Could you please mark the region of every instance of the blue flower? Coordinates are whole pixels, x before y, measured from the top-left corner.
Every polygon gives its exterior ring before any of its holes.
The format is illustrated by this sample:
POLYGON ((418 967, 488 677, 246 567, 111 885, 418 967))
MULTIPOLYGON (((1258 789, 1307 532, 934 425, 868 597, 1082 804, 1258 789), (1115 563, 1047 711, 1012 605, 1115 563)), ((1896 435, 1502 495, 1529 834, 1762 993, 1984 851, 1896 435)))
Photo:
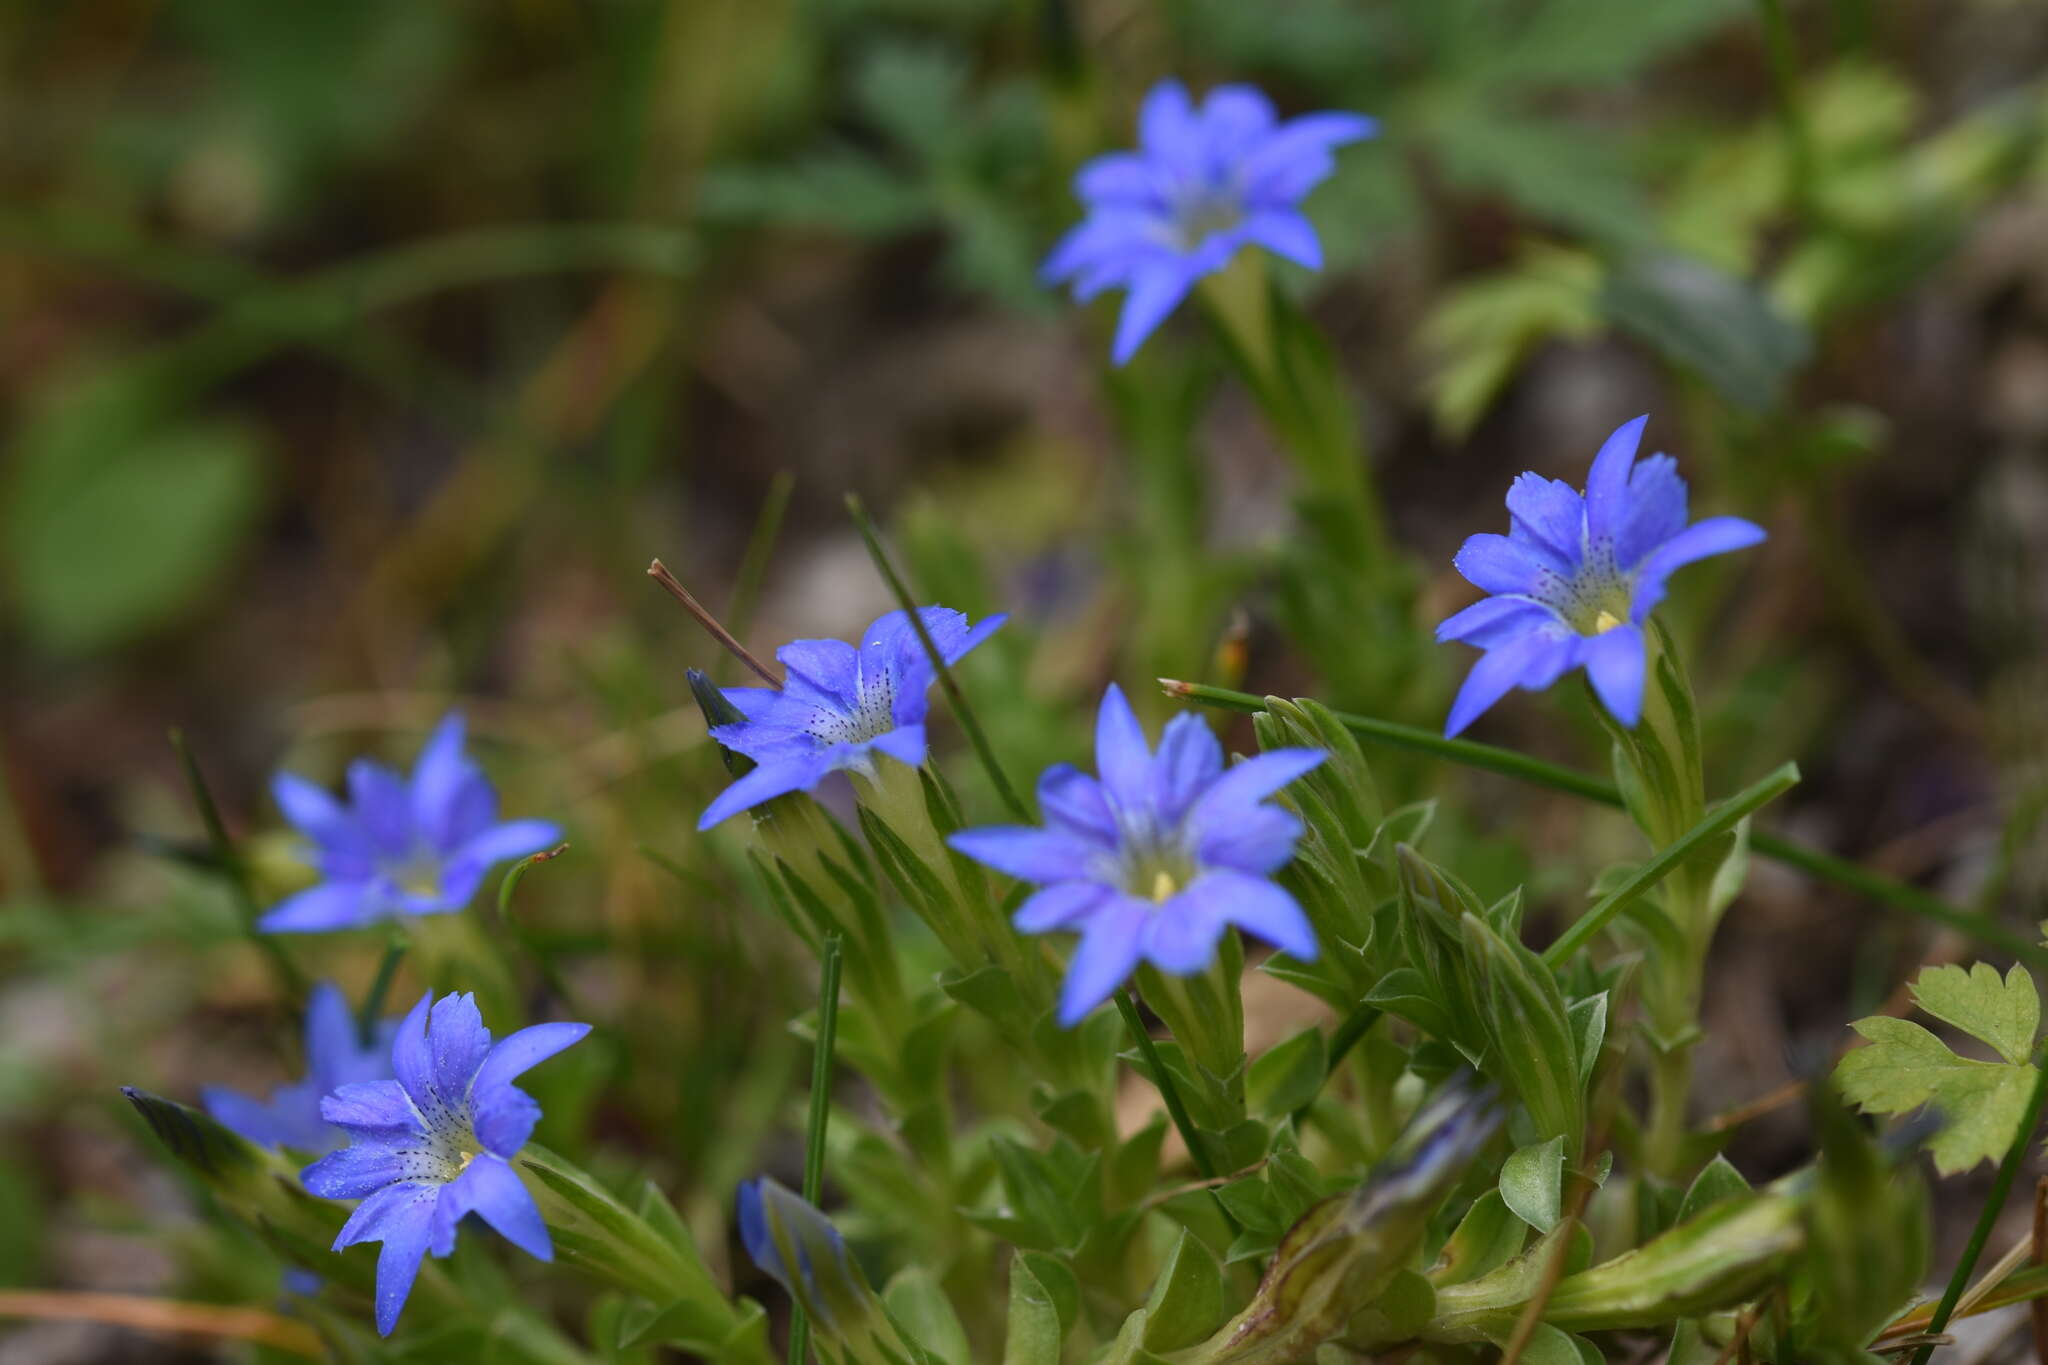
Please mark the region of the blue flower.
POLYGON ((757 1267, 777 1281, 829 1329, 835 1324, 834 1299, 842 1304, 861 1297, 864 1283, 848 1255, 842 1235, 823 1212, 771 1178, 763 1176, 740 1184, 737 1200, 739 1229, 744 1248, 757 1267), (786 1245, 794 1252, 799 1272, 793 1276, 783 1250, 786 1245))
POLYGON ((380 1021, 369 1044, 361 1043, 356 1021, 340 988, 324 981, 310 991, 304 1023, 304 1052, 307 1070, 303 1081, 276 1089, 266 1102, 220 1087, 203 1087, 201 1100, 209 1114, 238 1135, 259 1145, 288 1147, 318 1153, 337 1147, 346 1136, 322 1117, 321 1104, 325 1096, 343 1085, 385 1079, 392 1075, 390 1052, 395 1020, 380 1021))
POLYGON ((1040 269, 1047 283, 1071 280, 1075 298, 1084 301, 1111 287, 1128 291, 1112 353, 1115 364, 1123 365, 1201 277, 1221 270, 1242 246, 1258 245, 1312 270, 1323 264, 1319 239, 1298 205, 1304 196, 1334 170, 1333 148, 1374 135, 1376 120, 1342 111, 1312 114, 1281 122, 1266 95, 1247 85, 1218 86, 1197 109, 1184 86, 1169 79, 1151 89, 1140 110, 1138 150, 1099 156, 1081 169, 1074 185, 1089 214, 1059 242, 1040 269))
POLYGON ((1541 691, 1573 667, 1584 666, 1602 703, 1620 724, 1631 728, 1640 721, 1646 666, 1644 622, 1664 597, 1669 574, 1687 563, 1756 544, 1766 538, 1763 529, 1744 519, 1717 516, 1689 525, 1687 488, 1672 457, 1662 454, 1634 463, 1647 415, 1622 425, 1595 456, 1583 496, 1561 481, 1526 472, 1512 484, 1506 500, 1512 518, 1509 535, 1477 534, 1467 540, 1453 562, 1462 576, 1491 595, 1453 615, 1436 629, 1439 641, 1462 640, 1486 651, 1467 677, 1450 711, 1445 734, 1456 735, 1514 686, 1541 691))
MULTIPOLYGON (((809 790, 832 771, 847 770, 873 777, 877 752, 914 767, 925 761, 928 690, 936 677, 914 627, 900 609, 878 618, 864 633, 859 647, 839 640, 796 640, 776 651, 787 673, 783 687, 777 688, 729 688, 723 693, 747 719, 709 730, 718 744, 753 759, 758 766, 727 788, 705 811, 697 828, 706 830, 739 812, 791 791, 809 790)), ((982 642, 1007 619, 999 613, 970 628, 965 614, 941 607, 919 608, 920 618, 949 666, 982 642)))
POLYGON ((334 1251, 362 1242, 382 1242, 376 1278, 376 1321, 381 1334, 392 1332, 426 1252, 443 1258, 453 1252, 459 1220, 473 1212, 515 1245, 544 1261, 552 1258, 552 1244, 538 1208, 511 1163, 542 1113, 536 1101, 510 1083, 525 1071, 584 1038, 591 1028, 581 1023, 547 1023, 519 1030, 494 1045, 471 995, 449 994, 431 1005, 428 993, 397 1027, 391 1059, 396 1078, 341 1086, 322 1102, 322 1116, 348 1133, 353 1142, 303 1170, 304 1187, 320 1197, 362 1200, 338 1234, 334 1251))
POLYGON ((383 765, 359 758, 348 770, 349 805, 344 805, 318 786, 289 773, 280 773, 272 785, 275 798, 289 820, 314 843, 322 880, 267 912, 257 926, 267 932, 308 932, 358 927, 397 916, 457 911, 469 903, 491 865, 542 850, 560 841, 560 828, 543 820, 499 821, 496 795, 484 774, 463 751, 464 725, 461 715, 452 713, 439 724, 419 757, 409 780, 383 765))
POLYGON ((1110 996, 1143 960, 1179 976, 1198 972, 1210 963, 1226 927, 1237 926, 1304 960, 1314 958, 1317 943, 1308 919, 1291 895, 1269 879, 1290 860, 1303 827, 1297 816, 1264 800, 1325 760, 1321 750, 1275 749, 1226 769, 1222 747, 1200 717, 1183 712, 1167 724, 1155 755, 1123 693, 1112 683, 1100 706, 1096 736, 1099 781, 1064 763, 1046 770, 1037 789, 1045 827, 1000 827, 958 832, 949 841, 955 849, 1008 875, 1043 886, 1017 910, 1013 923, 1024 932, 1075 930, 1082 934, 1063 987, 1058 1020, 1069 1027, 1110 996))

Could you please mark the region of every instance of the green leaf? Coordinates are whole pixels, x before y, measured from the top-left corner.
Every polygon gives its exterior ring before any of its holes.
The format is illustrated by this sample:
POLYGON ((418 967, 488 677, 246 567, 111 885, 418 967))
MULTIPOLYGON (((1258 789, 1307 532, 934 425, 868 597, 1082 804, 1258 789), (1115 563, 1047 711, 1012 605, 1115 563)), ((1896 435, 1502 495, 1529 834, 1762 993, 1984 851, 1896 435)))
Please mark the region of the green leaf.
POLYGON ((1156 1351, 1173 1351, 1200 1341, 1218 1326, 1225 1316, 1224 1291, 1221 1268, 1206 1245, 1185 1228, 1157 1279, 1146 1305, 1147 1321, 1143 1337, 1144 1347, 1156 1351))
POLYGON ((81 394, 66 399, 17 443, 0 518, 14 604, 28 630, 53 651, 82 654, 123 643, 184 613, 228 566, 253 528, 262 499, 264 453, 257 431, 224 421, 131 432, 124 414, 94 411, 93 402, 124 400, 126 389, 87 384, 81 394))
POLYGON ((1037 1278, 1023 1255, 1011 1259, 1008 1317, 1006 1327, 1003 1365, 1059 1365, 1064 1334, 1062 1319, 1051 1293, 1037 1278))
POLYGON ((1600 309, 1615 325, 1649 344, 1675 365, 1700 377, 1736 406, 1759 414, 1777 407, 1793 371, 1807 359, 1811 342, 1803 329, 1780 314, 1753 286, 1702 260, 1666 252, 1643 251, 1628 256, 1614 268, 1600 297, 1600 309))
POLYGON ((1463 1283, 1489 1273, 1520 1254, 1528 1233, 1523 1221, 1508 1208, 1498 1189, 1485 1191, 1473 1204, 1445 1244, 1430 1278, 1440 1287, 1463 1283))
POLYGON ((1750 1186, 1724 1155, 1717 1155, 1699 1173, 1688 1188, 1679 1208, 1676 1222, 1685 1222, 1724 1200, 1748 1193, 1750 1186))
POLYGON ((2015 964, 2002 981, 1995 967, 1979 961, 1966 972, 1959 964, 1925 968, 1909 988, 1919 1009, 1985 1042, 2009 1063, 2022 1064, 2030 1059, 2040 1022, 2040 1001, 2033 980, 2024 967, 2015 964))
POLYGON ((1281 1118, 1311 1101, 1323 1084, 1326 1068, 1325 1041, 1320 1029, 1312 1028, 1287 1039, 1250 1063, 1245 1094, 1251 1113, 1268 1118, 1281 1118))
POLYGON ((1855 1022, 1854 1028, 1871 1042, 1845 1055, 1834 1074, 1845 1097, 1867 1113, 1896 1114, 1932 1103, 1947 1122, 1926 1144, 1943 1176, 1965 1170, 1983 1160, 1998 1160, 2011 1145, 2036 1074, 2032 1066, 1985 1062, 1958 1057, 1928 1030, 1909 1021, 1877 1016, 1855 1022))
POLYGON ((1548 1233, 1557 1225, 1562 1215, 1562 1184, 1566 1139, 1560 1134, 1545 1142, 1524 1147, 1509 1156, 1501 1171, 1499 1193, 1508 1208, 1540 1233, 1548 1233))
POLYGON ((931 1272, 921 1267, 906 1267, 895 1275, 884 1289, 883 1300, 888 1312, 916 1343, 951 1365, 967 1365, 971 1358, 965 1332, 951 1303, 931 1272))
POLYGON ((1589 1081, 1600 1054, 1606 1029, 1609 993, 1602 993, 1573 1002, 1566 1012, 1576 1037, 1578 1075, 1582 1085, 1589 1081))

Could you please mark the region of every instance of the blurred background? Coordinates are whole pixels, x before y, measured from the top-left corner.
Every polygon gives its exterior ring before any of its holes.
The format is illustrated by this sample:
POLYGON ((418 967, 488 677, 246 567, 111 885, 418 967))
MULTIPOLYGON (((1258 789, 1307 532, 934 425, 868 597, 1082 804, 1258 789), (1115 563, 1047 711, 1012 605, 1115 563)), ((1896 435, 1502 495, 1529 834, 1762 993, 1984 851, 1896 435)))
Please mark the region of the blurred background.
MULTIPOLYGON (((559 1064, 543 1136, 662 1180, 720 1264, 733 1181, 792 1163, 804 1051, 784 1026, 813 988, 795 939, 745 888, 737 844, 692 833, 722 775, 682 671, 737 671, 643 572, 657 554, 759 652, 797 635, 850 636, 889 604, 841 504, 852 489, 875 509, 923 599, 1015 619, 962 673, 1011 771, 1087 754, 1086 714, 1109 678, 1138 694, 1160 673, 1327 699, 1434 726, 1469 652, 1361 637, 1307 647, 1281 627, 1293 474, 1194 316, 1176 318, 1124 373, 1104 368, 1113 301, 1078 310, 1037 284, 1036 262, 1078 213, 1068 181, 1086 157, 1130 142, 1137 99, 1160 76, 1258 82, 1290 113, 1343 107, 1384 120, 1310 202, 1330 266, 1287 278, 1338 346, 1396 532, 1421 575, 1419 631, 1470 599, 1449 558, 1466 533, 1505 529, 1504 489, 1525 468, 1578 482, 1602 436, 1641 411, 1693 482, 1694 507, 1763 521, 1770 543, 1682 578, 1670 611, 1706 702, 1716 792, 1794 756, 1807 774, 1774 826, 2025 927, 2048 914, 2048 666, 2048 8, 2021 0, 612 0, 475 5, 103 0, 0 8, 0 988, 0 1285, 116 1290, 254 1304, 275 1296, 275 1264, 162 1166, 114 1087, 131 1082, 188 1101, 203 1082, 261 1090, 295 1073, 295 1027, 218 876, 167 734, 180 728, 269 892, 291 886, 290 840, 266 791, 279 766, 328 782, 358 752, 406 763, 445 707, 464 708, 509 812, 563 821, 572 851, 526 880, 519 913, 604 1039, 559 1064), (1350 687, 1329 653, 1412 652, 1414 682, 1391 701, 1350 687)), ((1966 955, 1968 943, 1761 864, 1717 951, 1702 1087, 1717 1107, 1743 1104, 1820 1062, 1915 962, 1966 955)), ((1634 844, 1622 818, 1390 756, 1391 786, 1445 797, 1440 856, 1490 895, 1526 881, 1539 925, 1634 844)), ((81 1323, 0 1323, 0 1362, 213 1359, 236 1350, 81 1323)), ((1500 706, 1475 736, 1602 768, 1600 734, 1577 687, 1500 706)), ((1744 1132, 1738 1162, 1767 1175, 1805 1150, 1797 1107, 1744 1132)), ((361 992, 382 943, 326 940, 308 963, 361 992)), ((948 769, 983 818, 995 811, 964 761, 948 769)))

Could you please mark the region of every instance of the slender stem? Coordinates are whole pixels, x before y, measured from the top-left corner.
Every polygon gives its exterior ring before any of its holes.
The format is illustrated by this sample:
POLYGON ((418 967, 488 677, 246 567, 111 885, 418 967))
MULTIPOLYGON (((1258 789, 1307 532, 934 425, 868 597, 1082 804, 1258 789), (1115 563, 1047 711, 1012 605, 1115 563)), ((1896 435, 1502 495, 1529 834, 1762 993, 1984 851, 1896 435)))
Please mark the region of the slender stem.
POLYGON ((771 687, 779 689, 782 685, 782 679, 752 654, 690 593, 658 558, 651 561, 647 574, 682 604, 708 633, 771 687))
POLYGON ((247 866, 228 834, 218 808, 182 729, 173 728, 168 736, 209 839, 214 858, 235 897, 247 935, 269 959, 287 995, 296 1001, 304 996, 307 984, 302 973, 277 941, 256 926, 261 912, 249 880, 247 866))
POLYGON ((934 670, 950 708, 962 728, 1003 804, 1018 820, 1029 823, 1033 817, 1003 773, 991 747, 942 654, 926 626, 913 596, 889 559, 872 520, 857 494, 847 493, 845 502, 870 556, 912 626, 934 670))
MULTIPOLYGON (((814 1050, 802 1189, 803 1198, 815 1207, 821 1195, 826 1138, 830 1107, 830 1078, 836 1039, 836 1024, 839 1002, 843 939, 837 932, 825 934, 822 944, 821 980, 817 1040, 814 1050)), ((787 1365, 802 1365, 809 1345, 809 1321, 800 1301, 793 1303, 787 1365)))
MULTIPOLYGON (((552 849, 538 851, 513 863, 500 880, 497 898, 498 921, 501 928, 535 964, 548 988, 556 998, 579 1014, 585 1013, 564 976, 549 954, 543 951, 522 922, 512 915, 511 908, 514 892, 528 871, 536 865, 554 860, 568 851, 570 845, 565 842, 552 849)), ((506 959, 509 974, 513 969, 508 955, 506 959)))
MULTIPOLYGON (((1783 838, 1759 832, 1751 834, 1751 850, 1882 903, 1947 926, 2038 968, 2048 969, 2048 950, 1986 917, 1973 914, 1923 890, 1834 855, 1783 838)), ((1619 808, 1624 804, 1617 788, 1604 779, 1495 746, 1440 736, 1435 732, 1351 713, 1335 712, 1337 720, 1355 734, 1619 808)), ((1265 699, 1253 694, 1196 683, 1161 678, 1167 694, 1216 707, 1254 713, 1265 710, 1265 699)))
POLYGON ((371 986, 362 1003, 357 1018, 357 1034, 366 1048, 375 1042, 378 1023, 384 1012, 385 1005, 399 965, 408 947, 408 937, 402 928, 395 928, 389 938, 371 986))
POLYGON ((1743 819, 1799 782, 1798 765, 1789 762, 1716 807, 1701 821, 1666 847, 1568 927, 1542 954, 1544 962, 1553 968, 1561 966, 1583 947, 1623 909, 1681 865, 1709 841, 1727 834, 1743 819))
MULTIPOLYGON (((2038 1048, 2035 1055, 2036 1078, 2017 1133, 1999 1168, 1994 1185, 1984 1205, 1964 1251, 1926 1328, 1927 1336, 1937 1336, 1945 1330, 2006 1201, 2020 1165, 2024 1161, 2048 1096, 2048 1060, 2038 1048)), ((1930 1340, 1916 1352, 1910 1365, 1926 1365, 1935 1345, 1930 1340)))
POLYGON ((1217 1179, 1218 1173, 1210 1154, 1184 1105, 1172 1076, 1167 1070, 1128 990, 1120 988, 1113 997, 1136 1046, 1143 1057, 1171 1118, 1200 1174, 1206 1179, 1217 1179))

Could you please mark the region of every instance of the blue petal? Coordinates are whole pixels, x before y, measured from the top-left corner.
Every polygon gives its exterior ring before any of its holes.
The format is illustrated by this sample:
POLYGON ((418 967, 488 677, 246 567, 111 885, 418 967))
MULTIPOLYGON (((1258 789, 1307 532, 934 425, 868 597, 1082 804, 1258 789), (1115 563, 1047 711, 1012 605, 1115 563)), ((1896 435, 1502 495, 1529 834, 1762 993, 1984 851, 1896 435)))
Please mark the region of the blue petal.
POLYGON ((319 932, 359 927, 379 917, 368 882, 324 882, 297 893, 263 915, 257 922, 257 928, 264 933, 319 932))
POLYGON ((867 746, 913 768, 922 765, 927 755, 927 737, 925 725, 921 722, 901 725, 868 742, 867 746))
POLYGON ((1624 624, 1584 640, 1578 651, 1600 700, 1616 721, 1626 728, 1633 728, 1640 720, 1646 668, 1645 642, 1640 628, 1632 624, 1624 624))
POLYGON ((493 1048, 475 1075, 474 1093, 483 1096, 515 1079, 536 1065, 554 1056, 588 1036, 591 1031, 591 1025, 574 1022, 551 1022, 523 1028, 506 1037, 493 1048))
POLYGON ((214 1086, 204 1086, 200 1092, 202 1104, 208 1114, 232 1132, 252 1143, 264 1146, 280 1146, 290 1141, 291 1126, 268 1105, 241 1093, 214 1086))
POLYGON ((1070 764, 1054 764, 1041 775, 1037 788, 1037 799, 1049 828, 1093 841, 1105 848, 1115 848, 1119 839, 1116 819, 1099 782, 1070 764))
POLYGON ((1151 794, 1152 759, 1146 737, 1127 699, 1116 684, 1110 683, 1099 706, 1095 740, 1096 761, 1101 783, 1114 807, 1127 813, 1145 809, 1151 794))
POLYGON ((416 830, 412 819, 410 790, 406 781, 391 769, 368 759, 357 759, 350 764, 347 776, 353 810, 378 854, 386 858, 401 859, 413 853, 416 830))
POLYGON ((1158 82, 1143 99, 1139 117, 1139 143, 1144 152, 1177 174, 1195 174, 1202 168, 1202 125, 1186 89, 1177 79, 1158 82))
POLYGON ((1614 548, 1616 563, 1624 570, 1632 569, 1651 552, 1683 531, 1689 518, 1687 485, 1677 472, 1677 462, 1667 454, 1656 454, 1638 463, 1631 474, 1628 495, 1628 505, 1615 534, 1614 548))
POLYGON ((853 709, 857 695, 858 657, 853 646, 843 641, 827 639, 800 639, 784 645, 775 652, 786 671, 784 696, 789 699, 832 708, 843 712, 853 709))
POLYGON ((1209 878, 1204 878, 1154 908, 1146 917, 1141 946, 1143 957, 1167 973, 1187 976, 1206 968, 1214 958, 1217 943, 1227 924, 1213 898, 1195 893, 1209 878))
POLYGON ((433 1187, 423 1183, 407 1181, 386 1186, 366 1196, 345 1222, 332 1246, 334 1252, 365 1242, 383 1241, 394 1231, 429 1213, 436 1197, 433 1187))
POLYGON ((422 1187, 409 1208, 385 1220, 376 1278, 375 1313, 379 1334, 388 1337, 395 1328, 425 1254, 431 1233, 433 1208, 437 1192, 431 1187, 422 1187))
POLYGON ((1277 114, 1269 98, 1255 87, 1244 84, 1230 84, 1213 88, 1205 98, 1199 116, 1204 144, 1213 171, 1221 173, 1232 171, 1273 132, 1277 121, 1277 114))
POLYGON ((1178 823, 1199 796, 1223 773, 1224 751, 1203 717, 1186 711, 1172 718, 1164 729, 1152 769, 1153 800, 1161 823, 1170 826, 1178 823))
POLYGON ((1127 362, 1143 342, 1185 298, 1194 281, 1194 275, 1184 266, 1169 259, 1156 264, 1149 264, 1132 279, 1124 303, 1112 349, 1112 362, 1119 367, 1127 362))
MULTIPOLYGON (((1172 223, 1160 210, 1118 208, 1096 211, 1061 237, 1040 267, 1040 279, 1052 285, 1085 272, 1100 272, 1120 282, 1142 265, 1165 254, 1174 238, 1172 223)), ((1096 289, 1108 281, 1097 282, 1096 289)))
POLYGON ((1236 809, 1229 818, 1207 821, 1197 839, 1196 857, 1203 866, 1232 869, 1258 875, 1271 875, 1289 862, 1303 830, 1302 822, 1291 812, 1274 805, 1257 805, 1248 810, 1236 809))
POLYGON ((1090 920, 1071 959, 1059 1002, 1058 1021, 1062 1027, 1072 1027, 1111 995, 1126 980, 1141 959, 1141 942, 1150 910, 1149 904, 1122 896, 1096 913, 1090 920))
POLYGON ((1452 706, 1446 722, 1445 735, 1456 736, 1516 685, 1535 691, 1550 685, 1570 664, 1574 657, 1573 636, 1562 625, 1533 632, 1489 650, 1475 663, 1452 706))
POLYGON ((437 725, 415 763, 409 784, 412 822, 435 847, 446 848, 455 842, 451 817, 456 816, 458 806, 473 803, 474 793, 465 794, 465 788, 473 786, 480 774, 463 752, 465 721, 460 712, 451 712, 437 725))
POLYGON ((507 1084, 496 1088, 488 1096, 478 1096, 472 1107, 472 1121, 478 1140, 487 1151, 508 1159, 516 1154, 525 1144, 542 1115, 541 1107, 529 1094, 515 1086, 507 1084))
POLYGON ((1627 513, 1630 472, 1648 418, 1647 414, 1621 425, 1608 437, 1596 455, 1589 473, 1585 496, 1588 537, 1594 541, 1614 542, 1627 513))
POLYGON ((424 1135, 419 1116, 402 1086, 394 1078, 346 1084, 338 1087, 319 1102, 319 1113, 324 1121, 347 1130, 353 1135, 373 1143, 396 1144, 411 1136, 424 1135))
POLYGON ((452 1108, 459 1105, 487 1055, 491 1053, 492 1036, 483 1022, 473 994, 449 994, 438 1001, 431 1010, 428 1028, 428 1042, 432 1060, 433 1083, 443 1103, 452 1108))
POLYGON ((356 1144, 327 1154, 301 1171, 301 1182, 309 1192, 319 1197, 335 1199, 362 1198, 406 1177, 409 1164, 400 1148, 379 1144, 356 1144))
POLYGON ((1456 613, 1437 626, 1436 639, 1440 642, 1463 641, 1485 649, 1493 648, 1531 630, 1559 623, 1554 610, 1538 602, 1511 593, 1485 597, 1456 613))
POLYGON ((1091 876, 1091 868, 1107 859, 1102 849, 1092 842, 1060 831, 1024 826, 1008 826, 958 831, 946 840, 951 848, 974 860, 1023 881, 1047 883, 1091 876))
POLYGON ((1569 577, 1584 560, 1585 506, 1582 496, 1567 483, 1527 471, 1513 482, 1506 498, 1514 540, 1537 550, 1556 572, 1569 577))
POLYGON ((810 753, 763 763, 727 787, 708 807, 698 823, 699 831, 707 830, 741 811, 796 790, 808 790, 839 764, 833 750, 818 750, 810 753))
POLYGON ((1241 169, 1241 181, 1248 200, 1278 205, 1297 201, 1330 173, 1334 165, 1330 152, 1334 147, 1374 136, 1378 126, 1374 119, 1350 113, 1328 112, 1303 116, 1286 122, 1249 154, 1241 169))
POLYGON ((473 862, 481 867, 488 867, 504 861, 525 857, 561 844, 562 834, 560 827, 550 822, 536 819, 523 819, 496 824, 477 833, 451 853, 450 861, 473 862))
POLYGON ((1647 555, 1634 572, 1631 619, 1639 625, 1663 598, 1668 576, 1678 568, 1700 559, 1753 546, 1766 538, 1765 530, 1753 523, 1737 517, 1712 517, 1695 523, 1647 555))
POLYGON ((1491 533, 1479 533, 1469 537, 1454 558, 1454 566, 1469 582, 1487 592, 1513 594, 1548 601, 1556 597, 1565 586, 1550 557, 1532 544, 1491 533))
POLYGON ((1282 748, 1263 753, 1234 765, 1211 785, 1189 812, 1185 824, 1189 832, 1200 838, 1219 825, 1243 817, 1247 810, 1321 764, 1328 757, 1324 751, 1302 748, 1282 748))
POLYGON ((1035 893, 1020 906, 1011 922, 1020 932, 1035 933, 1072 929, 1094 912, 1113 894, 1111 888, 1099 882, 1074 880, 1060 882, 1035 893))
POLYGON ((400 1022, 394 1035, 392 1056, 394 1077, 403 1087, 415 1106, 424 1112, 434 1109, 436 1098, 433 1091, 433 1058, 427 1035, 429 1015, 434 1000, 430 991, 425 993, 400 1022))
POLYGON ((778 1251, 764 1212, 762 1198, 762 1179, 758 1179, 742 1182, 737 1191, 737 1221, 744 1248, 757 1267, 787 1287, 790 1279, 778 1251))
POLYGON ((294 774, 278 773, 272 781, 272 795, 288 820, 317 845, 325 861, 338 858, 366 866, 371 853, 367 835, 353 816, 326 790, 294 774))
POLYGON ((1083 166, 1075 177, 1074 188, 1078 197, 1088 204, 1157 205, 1161 199, 1162 186, 1158 168, 1142 154, 1131 152, 1115 152, 1094 158, 1083 166))
POLYGON ((343 992, 333 982, 323 981, 315 984, 308 994, 303 1031, 308 1074, 317 1077, 338 1077, 349 1069, 355 1056, 360 1050, 356 1021, 343 992))
POLYGON ((1323 264, 1323 255, 1316 232, 1307 219, 1299 213, 1285 210, 1266 210, 1249 215, 1243 225, 1243 231, 1248 238, 1285 259, 1312 270, 1320 270, 1323 264))
POLYGON ((1317 955, 1317 945, 1312 925, 1292 895, 1268 879, 1232 871, 1212 871, 1199 879, 1183 896, 1197 897, 1209 903, 1214 916, 1266 941, 1299 960, 1310 961, 1317 955))
POLYGON ((542 1261, 552 1261, 552 1247, 547 1228, 529 1191, 511 1166, 494 1155, 478 1155, 458 1177, 442 1189, 433 1216, 431 1249, 438 1257, 450 1254, 454 1249, 456 1226, 464 1215, 474 1213, 512 1243, 542 1261))

